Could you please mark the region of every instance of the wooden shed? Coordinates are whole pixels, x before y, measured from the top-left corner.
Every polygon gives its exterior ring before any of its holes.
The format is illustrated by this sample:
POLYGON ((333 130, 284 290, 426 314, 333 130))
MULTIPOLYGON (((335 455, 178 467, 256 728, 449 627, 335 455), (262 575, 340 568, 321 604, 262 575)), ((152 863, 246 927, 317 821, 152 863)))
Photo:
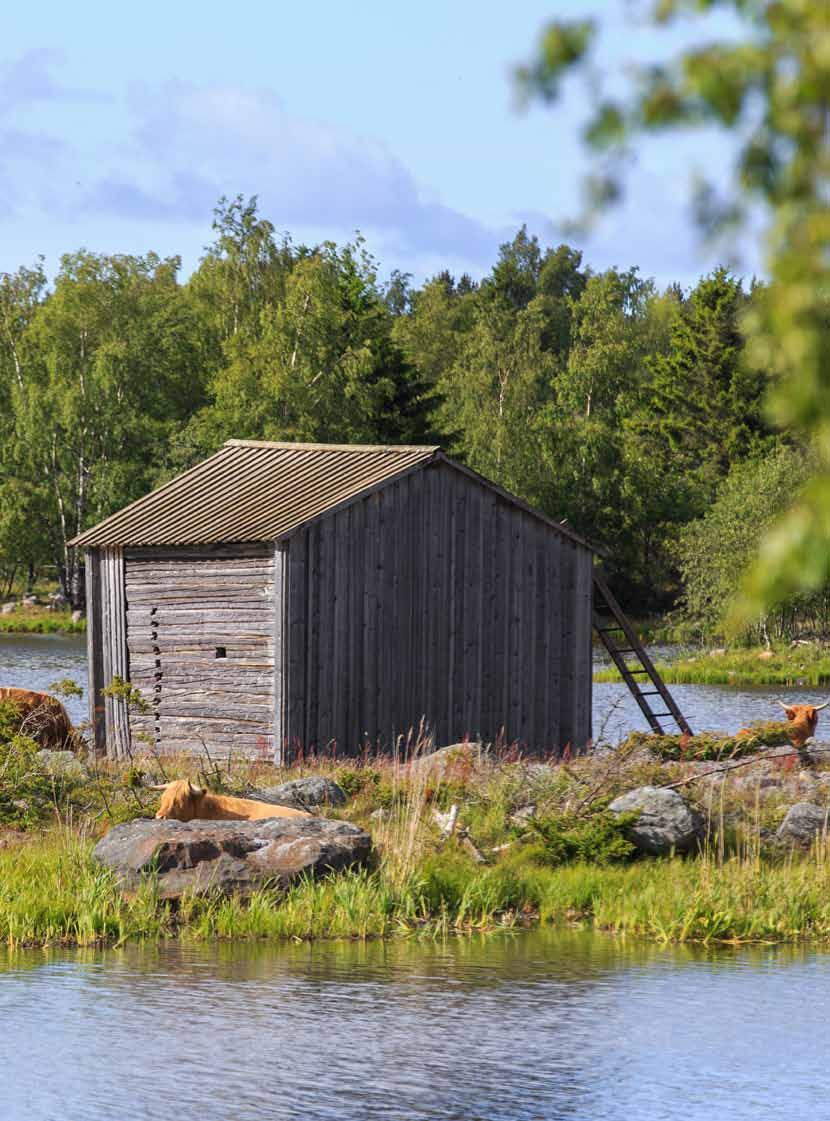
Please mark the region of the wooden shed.
POLYGON ((207 460, 88 530, 73 542, 86 550, 90 714, 97 751, 121 758, 138 736, 161 752, 234 752, 286 762, 302 750, 352 755, 369 748, 384 750, 424 720, 440 744, 476 737, 517 743, 532 751, 558 751, 567 744, 581 748, 591 736, 592 549, 575 534, 431 446, 393 447, 316 445, 233 440, 207 460), (132 683, 145 699, 143 707, 101 694, 116 675, 132 683))

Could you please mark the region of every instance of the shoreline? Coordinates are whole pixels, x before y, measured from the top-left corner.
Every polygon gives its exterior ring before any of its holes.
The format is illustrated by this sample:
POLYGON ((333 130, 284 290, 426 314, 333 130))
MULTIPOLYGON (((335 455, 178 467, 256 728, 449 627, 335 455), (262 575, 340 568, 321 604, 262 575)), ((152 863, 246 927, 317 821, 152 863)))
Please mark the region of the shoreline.
POLYGON ((665 757, 666 746, 644 737, 611 753, 548 763, 495 756, 465 743, 398 765, 387 759, 286 768, 240 760, 220 766, 185 757, 158 760, 145 754, 126 765, 89 760, 64 778, 36 773, 31 754, 6 753, 7 768, 0 782, 0 942, 8 947, 105 946, 145 940, 218 941, 427 938, 562 926, 641 938, 659 944, 821 943, 830 941, 830 840, 822 835, 809 847, 782 845, 775 835, 788 810, 798 802, 830 807, 830 770, 822 763, 802 772, 795 753, 769 748, 743 764, 665 757), (260 887, 245 898, 223 895, 162 900, 152 878, 128 895, 120 891, 114 874, 92 861, 92 846, 115 824, 154 815, 158 797, 145 783, 185 776, 226 793, 251 793, 294 778, 325 777, 337 782, 346 796, 345 804, 313 812, 354 823, 373 835, 374 856, 371 866, 293 883, 281 891, 260 887), (699 854, 651 857, 638 853, 628 834, 633 815, 621 820, 606 807, 618 794, 647 786, 678 786, 704 824, 699 854), (458 832, 447 836, 442 823, 457 805, 458 832))
POLYGON ((86 633, 86 617, 76 622, 72 622, 71 611, 49 611, 44 608, 17 608, 12 612, 0 616, 0 637, 4 634, 22 635, 31 634, 61 634, 82 635, 86 633))
MULTIPOLYGON (((722 685, 741 687, 772 685, 784 687, 830 688, 830 646, 812 642, 804 645, 774 648, 768 651, 762 647, 731 651, 719 650, 689 655, 672 662, 658 661, 654 663, 665 684, 722 685)), ((621 682, 622 678, 614 665, 606 665, 593 673, 593 682, 621 682)))
MULTIPOLYGON (((438 883, 410 883, 393 890, 380 870, 343 872, 324 879, 297 883, 281 892, 261 888, 247 897, 219 896, 182 899, 177 906, 156 900, 152 880, 126 897, 89 857, 74 853, 75 872, 58 890, 26 892, 27 917, 10 915, 7 893, 0 896, 0 941, 8 950, 105 948, 140 942, 382 941, 529 932, 544 927, 574 929, 661 945, 823 945, 830 942, 830 871, 826 857, 810 853, 775 865, 732 857, 720 863, 713 855, 640 861, 624 866, 566 865, 556 869, 515 869, 508 875, 497 866, 452 876, 435 895, 438 883), (478 907, 467 905, 478 897, 478 907)), ((29 874, 56 855, 52 846, 31 845, 27 854, 16 854, 29 874)))

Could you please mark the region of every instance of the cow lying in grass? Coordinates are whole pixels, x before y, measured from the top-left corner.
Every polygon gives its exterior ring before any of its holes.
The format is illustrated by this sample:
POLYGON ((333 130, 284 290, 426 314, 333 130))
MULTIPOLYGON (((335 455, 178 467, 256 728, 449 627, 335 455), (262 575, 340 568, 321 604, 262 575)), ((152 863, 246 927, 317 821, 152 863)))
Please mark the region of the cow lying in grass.
POLYGON ((805 705, 787 705, 778 701, 779 706, 784 709, 788 722, 787 734, 792 744, 797 748, 802 748, 808 739, 814 736, 817 724, 818 713, 830 703, 830 701, 817 706, 805 705))
POLYGON ((38 742, 42 747, 58 749, 66 748, 71 749, 79 745, 80 739, 74 728, 62 703, 50 694, 14 687, 0 687, 0 703, 7 703, 14 706, 18 716, 17 731, 38 742))
POLYGON ((150 788, 163 790, 159 809, 155 816, 159 819, 173 819, 181 821, 199 820, 257 820, 276 817, 293 818, 305 818, 313 816, 304 811, 285 806, 253 800, 215 794, 193 785, 186 778, 150 788))

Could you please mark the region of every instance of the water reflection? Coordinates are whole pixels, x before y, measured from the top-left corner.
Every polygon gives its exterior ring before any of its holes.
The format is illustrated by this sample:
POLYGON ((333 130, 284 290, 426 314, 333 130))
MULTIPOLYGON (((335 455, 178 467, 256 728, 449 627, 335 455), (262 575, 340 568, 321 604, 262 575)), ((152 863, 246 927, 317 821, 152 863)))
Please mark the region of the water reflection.
POLYGON ((528 935, 431 943, 131 947, 99 953, 32 953, 7 959, 0 974, 0 1011, 7 1041, 20 1040, 0 1110, 2 1119, 154 1117, 172 1110, 178 1118, 423 1118, 614 1118, 788 1118, 801 1112, 821 1118, 830 1081, 824 1065, 824 995, 830 992, 830 958, 805 951, 758 948, 739 952, 662 948, 583 934, 544 931, 528 935))

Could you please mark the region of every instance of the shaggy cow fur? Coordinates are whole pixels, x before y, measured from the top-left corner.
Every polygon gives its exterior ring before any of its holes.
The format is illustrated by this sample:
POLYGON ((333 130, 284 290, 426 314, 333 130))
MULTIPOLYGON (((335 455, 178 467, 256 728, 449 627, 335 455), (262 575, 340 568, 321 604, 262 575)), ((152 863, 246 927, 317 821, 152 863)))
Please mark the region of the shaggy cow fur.
POLYGON ((159 819, 173 819, 181 821, 200 820, 256 820, 275 817, 298 818, 311 816, 307 812, 284 806, 258 801, 215 794, 194 786, 187 780, 177 780, 164 785, 159 809, 155 816, 159 819))
POLYGON ((35 740, 43 747, 57 749, 72 749, 79 745, 79 738, 74 729, 63 705, 58 699, 48 694, 15 687, 0 687, 0 701, 13 704, 19 715, 19 731, 35 740))
POLYGON ((791 742, 795 747, 800 748, 804 746, 806 740, 814 736, 817 724, 818 714, 829 702, 816 706, 806 705, 792 705, 788 706, 779 701, 778 703, 784 710, 789 724, 788 729, 788 736, 791 742))

